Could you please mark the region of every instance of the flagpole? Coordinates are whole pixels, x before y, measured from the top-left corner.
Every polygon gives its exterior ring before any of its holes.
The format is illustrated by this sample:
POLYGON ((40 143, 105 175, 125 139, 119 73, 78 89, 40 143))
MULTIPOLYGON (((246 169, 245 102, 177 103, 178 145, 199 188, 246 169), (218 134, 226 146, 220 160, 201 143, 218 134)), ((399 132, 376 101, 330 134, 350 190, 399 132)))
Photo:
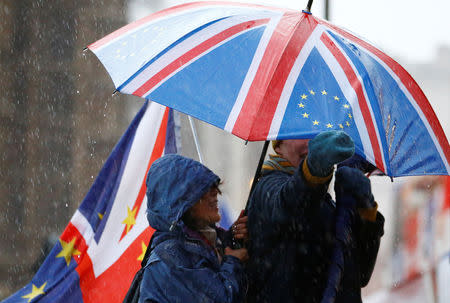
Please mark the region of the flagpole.
POLYGON ((194 122, 191 116, 188 116, 188 117, 190 124, 194 140, 194 141, 199 159, 199 162, 203 164, 204 164, 202 155, 200 149, 200 147, 198 139, 197 133, 194 122))

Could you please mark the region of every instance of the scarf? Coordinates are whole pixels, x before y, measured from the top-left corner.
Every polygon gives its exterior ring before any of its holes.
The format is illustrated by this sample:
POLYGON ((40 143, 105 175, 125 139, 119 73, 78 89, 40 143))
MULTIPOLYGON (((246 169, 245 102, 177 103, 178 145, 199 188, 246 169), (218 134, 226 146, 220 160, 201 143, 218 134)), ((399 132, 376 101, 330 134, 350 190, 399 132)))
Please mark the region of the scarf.
POLYGON ((269 154, 269 159, 264 162, 262 169, 265 170, 278 170, 291 174, 291 175, 295 173, 296 169, 296 168, 291 165, 287 160, 281 157, 277 154, 269 154))

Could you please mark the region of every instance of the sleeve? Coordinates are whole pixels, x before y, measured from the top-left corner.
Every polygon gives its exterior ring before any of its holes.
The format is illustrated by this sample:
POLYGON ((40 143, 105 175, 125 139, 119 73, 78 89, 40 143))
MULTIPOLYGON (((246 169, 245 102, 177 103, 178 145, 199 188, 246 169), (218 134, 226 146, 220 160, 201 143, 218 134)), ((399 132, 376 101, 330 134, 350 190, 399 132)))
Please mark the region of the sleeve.
POLYGON ((376 217, 374 221, 368 220, 361 218, 361 226, 358 238, 359 238, 358 245, 358 255, 360 262, 359 266, 360 268, 360 277, 361 287, 365 287, 370 280, 376 261, 379 249, 381 238, 384 233, 384 217, 380 212, 376 212, 376 217))
POLYGON ((270 224, 287 224, 292 216, 293 212, 308 209, 314 202, 318 203, 323 198, 327 191, 329 179, 317 180, 313 186, 305 177, 303 167, 307 165, 301 164, 293 176, 277 171, 272 172, 261 178, 252 194, 249 205, 249 225, 253 213, 257 214, 258 220, 262 220, 261 224, 265 223, 270 224))
POLYGON ((214 268, 205 258, 195 259, 188 255, 183 256, 179 255, 174 259, 169 260, 165 258, 154 257, 147 266, 141 286, 141 302, 193 302, 220 302, 229 303, 240 302, 243 300, 247 286, 247 280, 242 263, 236 258, 232 256, 225 256, 220 268, 214 268))

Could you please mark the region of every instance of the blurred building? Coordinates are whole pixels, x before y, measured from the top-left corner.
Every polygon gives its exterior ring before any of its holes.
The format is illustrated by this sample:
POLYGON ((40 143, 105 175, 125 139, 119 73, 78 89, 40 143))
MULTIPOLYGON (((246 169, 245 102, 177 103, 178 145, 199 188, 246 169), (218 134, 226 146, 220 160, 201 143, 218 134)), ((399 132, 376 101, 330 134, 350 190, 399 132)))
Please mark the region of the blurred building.
POLYGON ((93 54, 82 52, 83 47, 124 24, 124 0, 111 0, 106 7, 102 2, 80 0, 76 1, 19 1, 5 0, 0 3, 0 88, 0 225, 2 232, 0 236, 0 299, 23 286, 29 281, 50 246, 58 239, 53 236, 61 233, 86 193, 107 156, 129 123, 129 118, 123 96, 110 97, 114 88, 105 71, 93 54))

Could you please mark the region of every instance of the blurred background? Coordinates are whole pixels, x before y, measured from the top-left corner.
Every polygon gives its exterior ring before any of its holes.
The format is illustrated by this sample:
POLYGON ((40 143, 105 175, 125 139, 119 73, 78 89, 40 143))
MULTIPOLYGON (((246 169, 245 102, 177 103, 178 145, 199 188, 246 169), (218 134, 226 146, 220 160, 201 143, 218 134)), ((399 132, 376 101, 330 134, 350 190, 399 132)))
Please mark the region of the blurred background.
MULTIPOLYGON (((55 243, 84 197, 109 154, 143 103, 141 99, 128 95, 112 94, 115 88, 106 71, 92 53, 83 51, 84 47, 126 24, 158 10, 188 1, 164 0, 124 0, 92 1, 2 0, 0 6, 0 227, 0 299, 5 298, 28 282, 55 243)), ((372 177, 373 190, 381 211, 386 217, 385 234, 372 280, 364 290, 365 302, 443 302, 449 298, 450 264, 450 183, 448 177, 416 177, 395 179, 393 183, 387 177, 372 177)), ((450 19, 447 15, 450 10, 450 2, 443 0, 390 0, 367 1, 349 0, 315 0, 312 7, 313 14, 331 21, 367 39, 389 54, 404 67, 420 85, 435 111, 448 139, 450 131, 450 19)), ((221 176, 224 182, 222 204, 235 217, 244 206, 262 146, 260 142, 248 143, 200 121, 195 121, 205 164, 221 176)), ((179 113, 182 154, 198 159, 187 118, 179 113)), ((247 1, 302 10, 308 1, 247 1)))

